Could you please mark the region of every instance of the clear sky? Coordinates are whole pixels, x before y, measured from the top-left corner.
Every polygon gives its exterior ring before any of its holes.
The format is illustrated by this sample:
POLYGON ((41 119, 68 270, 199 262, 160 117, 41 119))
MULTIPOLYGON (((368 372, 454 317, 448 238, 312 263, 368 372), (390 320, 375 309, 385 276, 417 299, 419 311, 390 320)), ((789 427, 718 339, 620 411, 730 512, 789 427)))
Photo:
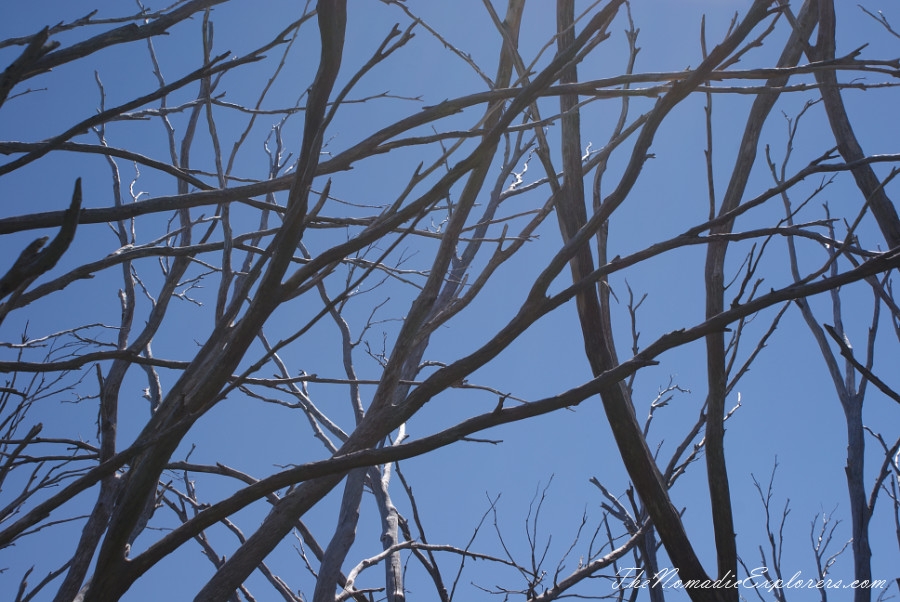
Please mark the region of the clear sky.
MULTIPOLYGON (((764 514, 751 474, 765 486, 777 457, 773 507, 776 520, 789 500, 783 564, 787 573, 814 574, 809 525, 824 515, 837 522, 833 552, 849 540, 850 520, 844 472, 846 437, 842 412, 818 348, 794 306, 727 402, 741 407, 727 423, 726 446, 740 553, 749 568, 760 566, 758 546, 766 545, 764 514)), ((430 541, 464 545, 495 497, 504 543, 525 556, 525 523, 534 494, 550 483, 540 517, 540 540, 549 542, 550 570, 567 550, 584 514, 593 530, 602 516, 602 495, 588 480, 594 476, 618 496, 629 484, 597 398, 576 408, 477 435, 503 444, 461 443, 400 464, 414 489, 430 541)), ((611 224, 610 254, 622 256, 675 235, 705 218, 705 96, 695 95, 680 105, 658 134, 642 178, 611 224)), ((110 107, 155 89, 156 83, 144 44, 112 48, 29 81, 32 93, 8 100, 0 112, 0 141, 42 141, 97 111, 100 79, 110 107)), ((387 92, 393 96, 345 106, 333 122, 324 152, 335 155, 390 122, 448 98, 483 90, 486 85, 471 68, 420 27, 413 42, 361 81, 353 98, 387 92)), ((199 422, 174 457, 201 463, 221 462, 257 477, 328 454, 298 417, 235 394, 199 422)), ((530 401, 551 395, 591 379, 573 303, 543 318, 496 360, 468 380, 530 401)), ((703 249, 698 246, 658 258, 610 282, 619 302, 615 312, 619 358, 630 357, 631 328, 626 305, 629 285, 637 298, 648 295, 638 312, 640 344, 703 319, 703 249)), ((734 14, 749 3, 731 0, 634 2, 632 16, 639 31, 636 71, 659 72, 694 67, 701 61, 699 34, 702 13, 710 47, 723 38, 734 14)), ((472 307, 436 334, 426 359, 450 361, 476 349, 514 314, 538 271, 560 242, 555 219, 549 220, 515 260, 501 269, 472 307)), ((84 178, 86 208, 112 206, 109 168, 100 156, 59 152, 0 178, 0 217, 65 208, 76 176, 84 178)), ((706 386, 704 345, 700 341, 661 356, 659 365, 641 371, 634 384, 636 411, 641 421, 657 393, 671 383, 683 388, 655 417, 649 439, 667 459, 702 409, 706 386)), ((0 341, 15 341, 26 327, 32 339, 83 322, 114 323, 119 317, 119 272, 80 282, 7 317, 0 327, 0 341)), ((407 0, 408 7, 493 77, 500 42, 480 1, 434 2, 407 0)), ((214 9, 215 51, 242 54, 268 39, 299 14, 303 1, 232 2, 214 9)), ((363 205, 382 207, 403 190, 419 149, 392 153, 333 176, 332 197, 363 205)), ((97 8, 99 19, 133 12, 132 3, 37 0, 0 5, 0 39, 28 35, 45 25, 76 19, 97 8)), ((866 153, 897 152, 896 94, 888 90, 848 91, 843 94, 866 153)), ((409 24, 402 11, 373 0, 350 1, 348 39, 339 88, 367 58, 394 23, 409 24)), ((69 548, 55 543, 78 535, 77 522, 26 539, 0 556, 0 592, 14 592, 24 570, 34 564, 37 580, 57 566, 69 548)), ((32 412, 46 426, 42 436, 76 436, 96 442, 95 398, 73 404, 77 392, 97 393, 92 371, 80 386, 40 401, 32 412)), ((188 360, 210 326, 205 314, 215 302, 214 288, 191 291, 205 306, 177 302, 153 346, 156 357, 188 360)), ((671 492, 708 571, 715 563, 703 463, 694 463, 671 492)), ((411 290, 398 286, 374 290, 348 304, 346 316, 357 337, 374 304, 386 301, 366 338, 376 356, 383 337, 389 342, 409 306, 411 290)), ((203 584, 213 569, 197 548, 188 545, 139 582, 123 599, 139 602, 161 599, 173 584, 203 584)), ((725 189, 751 97, 717 95, 713 102, 715 178, 719 195, 725 189)), ((496 395, 453 388, 430 402, 407 426, 411 437, 420 438, 493 406, 496 395)), ((343 372, 334 323, 323 321, 283 357, 293 371, 341 379, 343 372)), ((862 58, 895 57, 900 43, 852 3, 839 3, 838 56, 868 43, 862 58)), ((318 39, 313 21, 303 27, 287 67, 264 104, 269 109, 295 106, 315 71, 318 39)), ((170 82, 196 67, 201 57, 199 19, 152 41, 170 82)), ((900 555, 887 496, 881 498, 870 528, 874 578, 894 580, 900 555)), ((164 127, 152 120, 109 124, 109 143, 168 161, 164 127)), ((621 15, 610 29, 611 38, 578 68, 582 81, 621 74, 628 49, 621 15)), ((227 102, 251 105, 282 51, 275 48, 267 62, 228 74, 218 88, 227 102)), ((846 176, 832 184, 804 210, 802 220, 823 219, 826 200, 835 215, 852 221, 862 204, 857 190, 846 176)), ((132 371, 123 386, 120 437, 123 445, 136 435, 148 418, 144 374, 132 371)), ((790 168, 795 170, 833 145, 821 105, 804 116, 790 168)), ((119 245, 106 225, 80 228, 73 248, 53 273, 104 257, 119 245)), ((863 350, 873 304, 871 292, 860 284, 843 290, 845 327, 854 349, 863 350)), ((527 7, 521 35, 523 57, 533 58, 555 29, 550 3, 537 0, 527 7)), ((784 158, 787 125, 813 93, 786 97, 771 115, 764 137, 776 162, 784 158)), ((262 144, 276 117, 262 117, 236 162, 236 176, 263 179, 268 161, 262 144)), ((617 99, 588 103, 583 110, 583 142, 602 146, 620 113, 617 99)), ((172 178, 119 160, 122 180, 144 199, 176 193, 172 178)), ((891 443, 898 437, 899 406, 870 387, 864 421, 891 443)), ((883 311, 874 370, 896 387, 897 342, 883 311)), ((310 393, 340 422, 351 425, 345 387, 310 384, 310 393)), ((313 591, 290 539, 272 555, 273 568, 313 591)), ((784 242, 776 238, 766 262, 765 290, 789 283, 784 242)), ((772 64, 785 38, 783 29, 741 60, 741 69, 772 64)), ((377 516, 371 503, 364 510, 356 559, 378 550, 377 516)), ((222 108, 216 113, 223 148, 229 149, 246 122, 247 115, 222 108)), ((338 489, 309 515, 308 522, 326 540, 340 500, 338 489)), ((39 233, 31 231, 0 237, 0 271, 39 233)), ((462 582, 491 587, 510 575, 474 562, 462 582)), ((761 313, 748 328, 744 358, 775 316, 776 307, 761 313)), ((497 556, 501 549, 489 516, 474 547, 497 556)), ((874 222, 867 215, 857 233, 867 248, 885 247, 874 222)), ((198 478, 201 495, 212 501, 234 488, 218 479, 198 478)), ((295 115, 284 128, 285 146, 297 157, 303 120, 295 115)), ((775 224, 781 207, 748 215, 740 229, 775 224)), ((748 189, 751 197, 772 185, 761 156, 748 189)), ((194 154, 197 167, 211 172, 210 139, 203 133, 194 154)), ((164 219, 143 221, 137 237, 145 243, 166 231, 164 219)), ((426 269, 434 247, 408 248, 410 269, 426 269)), ((379 378, 379 365, 359 347, 359 378, 379 378)), ((267 510, 260 505, 236 515, 248 535, 267 510)), ((319 251, 343 230, 311 231, 308 246, 319 251)), ((729 253, 729 273, 736 274, 751 243, 739 243, 729 253)), ((839 558, 831 573, 845 580, 853 573, 849 550, 839 558)), ((828 298, 813 299, 819 323, 834 323, 828 298)), ((480 107, 445 122, 461 129, 473 127, 480 107)), ((547 190, 520 196, 523 212, 542 204, 547 190)), ((871 437, 867 481, 870 485, 881 458, 871 437)), ((894 6, 866 0, 864 6, 900 21, 894 6)), ((196 84, 169 97, 171 107, 196 97, 196 84)), ((421 574, 411 573, 412 600, 427 587, 421 574)), ((802 260, 812 267, 823 251, 806 244, 802 260)), ((218 532, 214 538, 225 554, 235 545, 232 537, 218 532)), ((162 279, 147 266, 146 285, 153 295, 162 279)), ((614 157, 606 180, 611 187, 624 162, 614 157)), ((634 99, 632 116, 650 108, 655 99, 634 99)), ((20 50, 0 47, 0 64, 7 65, 20 50)), ((66 45, 86 35, 80 30, 58 37, 66 45)), ((291 309, 302 314, 320 309, 310 301, 291 309)), ((170 514, 150 525, 165 530, 173 525, 170 514)), ((541 102, 546 115, 554 114, 555 98, 541 102)), ((136 543, 139 549, 159 536, 155 531, 136 543)), ((796 205, 819 181, 797 191, 796 205)), ((16 352, 3 346, 0 359, 13 360, 16 352)), ((163 387, 171 385, 176 375, 163 371, 163 387)), ((466 599, 490 599, 474 588, 466 599)), ((566 562, 570 570, 579 560, 576 552, 566 562)), ((556 122, 546 132, 557 141, 556 122)), ((92 133, 73 140, 96 142, 92 133)), ((541 172, 535 158, 528 174, 541 172)), ((236 222, 243 232, 256 224, 236 222)), ((345 210, 335 202, 331 216, 345 210)))

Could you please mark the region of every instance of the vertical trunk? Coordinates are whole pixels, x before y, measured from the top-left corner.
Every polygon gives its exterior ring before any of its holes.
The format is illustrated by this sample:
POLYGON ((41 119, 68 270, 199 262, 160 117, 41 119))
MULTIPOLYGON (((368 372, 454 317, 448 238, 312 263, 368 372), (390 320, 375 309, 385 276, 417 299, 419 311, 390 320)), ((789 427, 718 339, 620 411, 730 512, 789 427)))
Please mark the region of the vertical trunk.
MULTIPOLYGON (((672 561, 679 569, 682 580, 706 580, 707 576, 688 539, 677 511, 669 499, 667 488, 644 438, 633 409, 624 389, 624 383, 620 382, 605 388, 600 395, 604 409, 626 468, 662 539, 672 561)), ((568 242, 587 221, 581 155, 580 124, 577 95, 561 95, 560 99, 564 180, 557 199, 557 215, 563 237, 568 242)), ((576 302, 587 358, 595 376, 613 368, 616 363, 603 326, 602 314, 596 290, 590 287, 577 295, 576 302)), ((560 53, 574 43, 574 0, 557 0, 558 49, 560 53)), ((586 243, 581 245, 570 263, 573 283, 583 279, 595 269, 590 246, 586 243)), ((715 590, 691 589, 691 599, 700 602, 720 600, 715 590)), ((572 63, 561 72, 560 84, 577 82, 577 68, 572 63)))
MULTIPOLYGON (((725 396, 727 381, 724 332, 717 332, 706 336, 708 385, 706 439, 707 474, 717 554, 718 577, 737 576, 737 551, 724 445, 725 396)), ((767 85, 772 91, 761 93, 756 97, 747 120, 737 159, 719 211, 720 215, 730 211, 738 206, 743 195, 756 157, 759 140, 764 123, 779 96, 777 89, 787 83, 786 77, 768 79, 767 85)), ((713 241, 708 246, 705 273, 707 319, 725 310, 724 269, 727 241, 713 241)), ((799 61, 816 21, 815 0, 805 2, 798 19, 798 28, 790 37, 778 62, 779 67, 794 66, 799 61)), ((711 234, 729 233, 734 225, 730 222, 712 230, 711 234)), ((738 590, 723 590, 728 600, 737 602, 738 590)))
MULTIPOLYGON (((852 548, 854 556, 854 579, 871 581, 871 552, 868 541, 868 527, 870 516, 864 482, 864 461, 865 445, 862 424, 862 401, 848 391, 848 399, 841 399, 846 418, 848 438, 846 474, 852 519, 852 548)), ((864 154, 852 128, 841 96, 835 70, 816 71, 816 78, 821 87, 821 94, 826 113, 841 156, 848 164, 863 159, 864 154)), ((900 245, 900 219, 892 202, 881 185, 871 166, 864 164, 853 168, 852 173, 859 189, 869 206, 889 247, 894 248, 900 245)), ((836 27, 834 0, 819 0, 821 19, 816 46, 809 52, 811 60, 827 61, 835 58, 836 45, 835 41, 836 27)), ((854 592, 854 602, 868 602, 871 598, 871 589, 858 587, 854 592)))
MULTIPOLYGON (((378 506, 382 525, 381 542, 384 550, 401 543, 400 530, 400 516, 390 497, 388 486, 390 481, 390 472, 393 466, 389 464, 384 467, 385 472, 384 477, 377 468, 371 468, 368 472, 372 489, 378 506)), ((403 575, 403 564, 401 554, 397 552, 388 556, 385 560, 385 598, 387 602, 406 602, 403 575)))
POLYGON ((361 503, 366 475, 366 469, 356 469, 348 474, 346 482, 337 524, 333 535, 327 547, 321 564, 313 597, 313 602, 328 602, 334 600, 336 586, 341 576, 341 568, 348 552, 355 540, 355 535, 359 517, 361 503))
MULTIPOLYGON (((857 395, 853 395, 843 404, 847 426, 847 462, 845 467, 852 521, 852 545, 855 580, 871 582, 872 578, 871 563, 871 549, 869 544, 868 529, 871 513, 868 505, 864 474, 864 462, 865 448, 862 415, 862 399, 857 395)), ((864 587, 854 589, 854 602, 870 602, 872 589, 864 587)))

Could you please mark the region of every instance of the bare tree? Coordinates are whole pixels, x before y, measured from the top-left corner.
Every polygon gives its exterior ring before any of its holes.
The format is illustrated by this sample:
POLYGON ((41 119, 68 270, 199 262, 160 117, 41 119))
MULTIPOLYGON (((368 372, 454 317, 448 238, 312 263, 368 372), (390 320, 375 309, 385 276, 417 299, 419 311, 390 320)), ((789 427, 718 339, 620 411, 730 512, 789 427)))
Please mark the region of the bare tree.
MULTIPOLYGON (((748 586, 762 599, 785 600, 787 505, 775 529, 772 490, 752 480, 765 509, 765 527, 740 515, 737 499, 750 485, 745 467, 772 461, 731 447, 724 426, 742 423, 740 385, 765 354, 799 366, 804 360, 785 356, 783 331, 805 323, 822 355, 845 417, 852 568, 846 571, 858 602, 891 587, 872 568, 874 523, 897 524, 898 432, 892 357, 900 340, 900 315, 890 280, 900 261, 900 221, 890 196, 900 154, 869 114, 895 104, 900 61, 879 54, 897 45, 888 15, 827 0, 745 2, 729 24, 677 9, 697 26, 690 68, 670 68, 664 54, 682 42, 648 41, 661 51, 642 63, 642 7, 620 0, 526 4, 523 0, 446 3, 330 0, 276 8, 222 0, 180 0, 160 10, 138 2, 132 14, 40 15, 54 26, 4 34, 0 106, 4 212, 0 224, 8 266, 0 282, 0 549, 30 551, 0 562, 16 600, 129 600, 178 564, 190 567, 192 581, 168 585, 173 599, 299 601, 461 599, 490 595, 536 601, 570 597, 663 601, 682 589, 695 602, 737 601, 748 586), (456 466, 446 453, 503 453, 509 462, 537 445, 556 463, 554 421, 597 406, 580 497, 596 511, 548 518, 551 474, 532 474, 513 495, 489 492, 477 514, 437 515, 425 501, 456 466), (871 295, 865 354, 852 350, 844 315, 860 315, 859 291, 871 295), (843 49, 841 20, 862 19, 879 42, 874 49, 843 49), (501 519, 524 512, 524 530, 511 532, 501 519), (703 366, 685 382, 673 375, 683 363, 703 366), (533 433, 523 447, 500 439, 517 432, 533 433), (809 200, 839 194, 822 215, 809 200), (827 297, 834 325, 817 317, 827 297), (510 369, 536 357, 541 370, 510 369), (875 335, 889 321, 896 341, 875 335), (746 562, 758 549, 764 572, 746 562)), ((814 582, 835 574, 841 521, 824 512, 812 527, 814 582)), ((772 421, 795 419, 791 409, 774 401, 765 408, 772 421)))

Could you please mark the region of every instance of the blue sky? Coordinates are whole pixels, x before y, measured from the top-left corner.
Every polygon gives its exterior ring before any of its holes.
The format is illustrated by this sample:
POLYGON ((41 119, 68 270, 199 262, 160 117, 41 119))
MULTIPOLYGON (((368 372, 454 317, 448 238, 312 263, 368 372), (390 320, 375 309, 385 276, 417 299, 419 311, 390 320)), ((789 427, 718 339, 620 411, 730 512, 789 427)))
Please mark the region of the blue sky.
MULTIPOLYGON (((835 534, 837 549, 849 538, 849 509, 843 472, 845 445, 843 417, 820 355, 796 308, 789 308, 772 340, 730 397, 729 406, 743 404, 728 423, 726 441, 740 552, 750 567, 759 565, 757 546, 765 544, 764 517, 750 474, 766 484, 777 456, 775 513, 790 499, 791 512, 785 526, 785 568, 811 575, 810 522, 823 512, 842 521, 835 534)), ((504 444, 461 443, 400 464, 416 491, 430 541, 463 545, 496 495, 505 542, 523 554, 523 526, 533 494, 553 478, 541 517, 544 537, 552 533, 551 566, 565 551, 584 513, 594 526, 601 517, 601 494, 587 479, 595 476, 618 495, 629 485, 597 398, 574 409, 481 434, 504 444)), ((703 97, 696 95, 679 106, 657 135, 644 175, 611 224, 611 255, 628 253, 673 236, 703 219, 706 211, 703 97)), ((0 139, 34 141, 49 137, 93 113, 99 104, 94 69, 104 83, 109 107, 155 87, 144 44, 111 49, 28 82, 37 91, 8 101, 0 113, 0 139)), ((422 100, 381 99, 339 110, 325 151, 337 153, 391 121, 448 98, 483 89, 483 84, 465 63, 420 29, 412 43, 362 81, 353 96, 384 92, 422 100)), ((327 455, 299 418, 235 395, 204 417, 174 456, 179 460, 195 445, 192 461, 224 463, 257 476, 327 455)), ((541 320, 493 363, 469 379, 530 400, 554 394, 591 378, 571 302, 541 320)), ((632 10, 640 35, 636 71, 674 71, 700 63, 698 31, 703 12, 710 46, 722 38, 734 13, 747 7, 745 1, 636 2, 632 10)), ((512 316, 547 257, 560 243, 553 218, 515 260, 503 268, 473 307, 435 335, 429 357, 449 361, 474 350, 512 316)), ((649 295, 639 311, 640 343, 646 345, 665 332, 703 320, 703 250, 698 246, 650 261, 626 277, 636 296, 649 295)), ((109 171, 102 158, 58 152, 0 179, 1 217, 64 208, 75 177, 85 178, 85 207, 111 206, 109 171)), ((700 341, 661 356, 660 365, 641 371, 634 385, 637 414, 642 418, 655 394, 671 381, 687 390, 656 416, 650 438, 665 458, 696 418, 705 398, 704 346, 700 341)), ((32 338, 67 327, 73 320, 107 322, 117 320, 119 273, 82 282, 9 316, 0 328, 2 341, 14 340, 26 325, 32 338)), ((480 2, 434 3, 408 1, 410 8, 493 75, 499 43, 480 2)), ((214 9, 216 51, 246 52, 297 16, 303 3, 275 1, 228 4, 214 9)), ((378 207, 391 201, 404 186, 417 151, 393 153, 334 176, 332 196, 378 207)), ((0 38, 27 35, 45 24, 71 20, 97 8, 100 16, 117 16, 134 9, 120 2, 32 2, 0 7, 0 38)), ((843 95, 867 153, 892 153, 899 133, 891 91, 851 91, 843 95)), ((401 10, 370 0, 351 2, 348 42, 339 87, 369 55, 394 22, 407 23, 401 10)), ((711 572, 714 563, 704 466, 696 462, 671 492, 702 559, 711 572)), ((190 544, 137 583, 125 600, 159 600, 175 580, 192 592, 210 576, 212 567, 190 544)), ((168 326, 153 343, 156 356, 187 360, 209 325, 205 314, 216 291, 197 290, 206 307, 176 302, 168 326)), ((411 436, 421 437, 494 406, 494 395, 453 388, 429 403, 408 425, 411 436)), ((724 191, 750 98, 718 95, 714 99, 716 187, 724 191)), ((71 524, 24 541, 13 550, 0 552, 0 590, 13 591, 26 567, 45 560, 40 576, 58 564, 47 546, 78 534, 71 524)), ((840 5, 838 55, 868 43, 864 58, 895 57, 898 42, 854 6, 840 5)), ((292 369, 322 376, 342 377, 334 325, 324 320, 310 332, 307 343, 283 354, 292 369)), ((268 109, 294 106, 316 67, 317 37, 311 21, 294 47, 288 77, 283 76, 266 102, 268 109)), ((373 346, 394 334, 411 298, 410 289, 376 290, 349 303, 346 316, 358 333, 375 302, 388 298, 378 317, 388 320, 368 333, 373 346)), ((95 437, 94 411, 62 394, 35 407, 47 436, 95 437)), ((200 61, 200 20, 180 24, 170 36, 153 40, 170 82, 200 61)), ((886 497, 881 499, 871 525, 874 577, 896 578, 897 543, 886 497)), ((108 126, 109 143, 167 159, 164 132, 159 124, 121 122, 108 126)), ((620 74, 626 52, 623 18, 610 27, 611 38, 579 68, 582 80, 620 74)), ((104 256, 119 246, 106 225, 79 228, 75 251, 63 258, 55 273, 104 256)), ((143 375, 135 371, 123 387, 121 441, 134 437, 148 417, 143 375)), ((797 169, 832 143, 821 106, 805 116, 791 168, 797 169)), ((858 285, 844 289, 846 328, 856 349, 863 349, 873 301, 867 288, 858 285)), ((822 219, 821 202, 827 201, 836 215, 854 217, 862 202, 848 177, 840 179, 805 209, 804 219, 822 219)), ((617 100, 588 104, 583 113, 583 143, 604 144, 620 108, 617 100)), ((219 87, 229 102, 250 103, 274 65, 231 73, 219 87)), ((898 406, 870 387, 864 421, 894 441, 900 416, 898 406)), ((525 10, 522 54, 530 58, 552 34, 553 20, 539 3, 525 10)), ((236 175, 263 178, 267 159, 261 147, 270 123, 262 120, 237 161, 236 175)), ((765 137, 777 162, 784 156, 786 123, 777 111, 793 117, 809 95, 785 98, 770 118, 765 137)), ((875 371, 896 386, 896 345, 884 312, 875 371)), ((625 278, 614 277, 619 357, 628 357, 630 335, 625 278)), ((345 388, 314 384, 309 387, 321 406, 349 425, 345 388)), ((171 179, 143 167, 134 189, 155 197, 176 193, 171 179)), ((310 587, 288 540, 271 557, 274 568, 310 587)), ((764 290, 788 283, 783 241, 774 240, 764 290)), ((326 541, 341 493, 337 490, 307 518, 326 541)), ((364 511, 357 558, 378 549, 377 520, 371 503, 364 511)), ((772 63, 784 38, 782 31, 740 63, 747 68, 772 63)), ((227 150, 247 118, 222 109, 218 129, 227 150)), ((38 234, 29 232, 0 237, 0 257, 13 257, 38 234)), ((297 155, 303 119, 295 116, 284 129, 286 146, 297 155)), ((501 576, 476 563, 464 581, 490 586, 501 576)), ((200 477, 201 494, 215 500, 234 485, 200 477)), ((748 347, 767 329, 776 308, 761 313, 748 331, 748 347)), ((875 225, 867 216, 858 234, 871 249, 884 244, 875 225)), ((240 513, 236 519, 248 534, 266 512, 262 505, 240 513)), ((778 213, 770 210, 750 213, 740 228, 771 225, 778 213)), ((138 237, 145 242, 165 231, 163 219, 142 222, 138 237)), ((755 195, 772 184, 761 161, 747 190, 755 195)), ((308 245, 319 251, 343 231, 311 232, 308 245)), ((361 352, 357 360, 361 378, 378 378, 379 366, 361 352)), ((486 525, 475 546, 497 554, 497 536, 486 525)), ((434 247, 410 248, 410 266, 426 266, 434 247)), ((194 153, 196 163, 210 170, 208 137, 203 135, 194 153)), ((736 271, 750 245, 741 243, 729 250, 730 270, 736 271)), ((833 320, 825 297, 811 300, 821 323, 833 320)), ((447 121, 460 128, 470 128, 481 107, 447 121)), ((838 577, 848 578, 852 563, 847 551, 832 570, 838 577)), ((801 258, 811 265, 823 259, 821 250, 806 244, 801 258)), ((521 196, 523 209, 545 201, 546 192, 521 196)), ((229 534, 213 534, 224 554, 235 545, 229 534)), ((193 97, 195 86, 172 95, 171 106, 193 97)), ((623 160, 615 158, 605 179, 612 186, 623 160)), ((119 161, 123 182, 136 176, 132 165, 119 161)), ((302 314, 319 310, 311 300, 290 310, 302 314)), ((161 280, 147 267, 146 285, 153 291, 161 280)), ((633 116, 651 106, 651 100, 634 100, 633 116)), ((0 62, 8 63, 18 51, 0 49, 0 62)), ((867 470, 870 480, 879 457, 873 450, 867 470)), ((817 181, 796 192, 795 205, 817 181)), ((552 115, 555 98, 540 105, 552 115)), ((894 8, 867 1, 869 10, 894 8)), ((164 388, 176 376, 163 372, 164 388)), ((172 526, 170 515, 155 526, 172 526)))

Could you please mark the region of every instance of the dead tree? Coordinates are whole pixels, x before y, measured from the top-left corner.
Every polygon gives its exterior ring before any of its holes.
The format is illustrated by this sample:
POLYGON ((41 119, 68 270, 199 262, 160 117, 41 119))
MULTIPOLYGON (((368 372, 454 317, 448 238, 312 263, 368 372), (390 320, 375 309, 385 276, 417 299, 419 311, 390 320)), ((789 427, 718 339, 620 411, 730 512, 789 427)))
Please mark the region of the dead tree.
MULTIPOLYGON (((110 601, 165 582, 168 572, 190 567, 172 598, 204 600, 406 600, 406 596, 447 601, 491 594, 540 601, 575 596, 662 601, 670 594, 657 577, 668 569, 695 602, 737 601, 742 589, 707 585, 754 575, 739 552, 763 530, 736 509, 750 472, 772 462, 731 446, 724 426, 742 433, 741 386, 757 393, 772 381, 752 380, 764 354, 790 364, 781 332, 803 323, 812 331, 844 411, 853 566, 848 580, 879 581, 871 560, 885 549, 875 502, 897 511, 896 379, 875 361, 900 341, 874 337, 885 321, 900 333, 890 278, 900 263, 900 225, 891 196, 900 155, 867 114, 895 105, 900 61, 883 56, 896 37, 888 16, 827 0, 747 2, 731 22, 694 15, 690 53, 640 32, 658 16, 626 1, 533 3, 320 0, 288 13, 225 0, 180 0, 161 11, 138 2, 133 15, 46 15, 0 42, 0 117, 8 124, 0 144, 0 235, 5 264, 0 272, 0 565, 19 600, 110 601), (550 519, 554 489, 533 489, 550 478, 515 460, 542 444, 553 467, 570 466, 572 434, 551 427, 575 413, 585 433, 580 492, 564 491, 594 509, 550 519), (497 483, 521 469, 513 494, 490 491, 483 507, 454 514, 435 509, 470 490, 438 494, 463 455, 475 453, 470 488, 495 452, 507 460, 497 483), (860 290, 875 291, 865 355, 853 350, 841 318, 860 290), (858 17, 871 24, 876 48, 854 50, 843 41, 841 23, 858 17), (524 543, 500 525, 500 515, 525 508, 524 543), (825 216, 808 201, 840 190, 825 216), (814 307, 829 298, 834 324, 826 326, 814 307), (622 571, 643 575, 648 587, 623 585, 622 571), (528 432, 527 445, 502 441, 528 432), (692 67, 666 65, 669 53, 692 67)), ((789 572, 769 507, 772 491, 755 484, 766 510, 767 576, 789 572)), ((814 544, 817 576, 840 569, 814 544)), ((793 420, 790 408, 771 401, 771 420, 793 420)), ((873 587, 856 587, 856 601, 872 600, 873 587)), ((838 537, 834 521, 813 532, 838 537)))

